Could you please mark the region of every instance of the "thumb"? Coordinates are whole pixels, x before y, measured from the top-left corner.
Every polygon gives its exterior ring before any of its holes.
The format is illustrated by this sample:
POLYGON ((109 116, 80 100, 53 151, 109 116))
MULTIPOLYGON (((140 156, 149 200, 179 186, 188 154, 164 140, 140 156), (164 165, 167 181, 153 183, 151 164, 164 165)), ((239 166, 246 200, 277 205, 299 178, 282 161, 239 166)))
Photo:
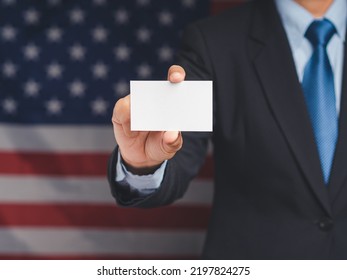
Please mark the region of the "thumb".
POLYGON ((163 149, 166 153, 170 154, 174 154, 179 150, 180 150, 183 144, 183 139, 180 131, 166 131, 165 133, 164 131, 162 146, 163 144, 163 149))
POLYGON ((168 80, 173 83, 178 83, 184 81, 186 74, 184 68, 178 65, 173 65, 169 68, 168 73, 168 80))

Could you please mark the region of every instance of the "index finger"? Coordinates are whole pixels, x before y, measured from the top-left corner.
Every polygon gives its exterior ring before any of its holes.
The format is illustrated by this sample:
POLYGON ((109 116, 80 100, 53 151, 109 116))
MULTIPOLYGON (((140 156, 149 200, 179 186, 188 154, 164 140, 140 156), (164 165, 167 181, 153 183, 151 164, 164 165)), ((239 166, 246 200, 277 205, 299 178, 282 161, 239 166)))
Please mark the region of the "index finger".
POLYGON ((113 122, 119 124, 123 125, 124 124, 130 122, 130 95, 128 95, 118 100, 115 105, 113 114, 112 119, 113 122))

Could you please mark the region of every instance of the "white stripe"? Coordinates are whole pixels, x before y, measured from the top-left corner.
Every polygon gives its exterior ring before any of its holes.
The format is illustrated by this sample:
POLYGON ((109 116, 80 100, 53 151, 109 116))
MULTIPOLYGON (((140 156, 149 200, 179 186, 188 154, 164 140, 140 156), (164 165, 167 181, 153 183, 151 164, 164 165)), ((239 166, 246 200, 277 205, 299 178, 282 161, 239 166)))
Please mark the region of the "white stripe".
MULTIPOLYGON (((93 152, 111 152, 115 146, 116 142, 114 137, 112 125, 106 126, 62 126, 58 125, 54 126, 43 126, 18 125, 12 124, 10 125, 0 124, 0 150, 7 150, 40 151, 51 151, 82 152, 86 151, 93 152)), ((211 141, 209 141, 208 148, 208 154, 213 155, 213 145, 211 141)))
POLYGON ((31 203, 85 203, 99 203, 114 204, 114 200, 111 195, 109 186, 106 178, 74 178, 70 177, 60 178, 25 176, 18 177, 14 176, 0 176, 0 202, 31 203))
MULTIPOLYGON (((11 203, 93 203, 116 204, 111 194, 109 185, 106 178, 79 178, 69 177, 61 178, 26 176, 0 176, 0 202, 11 203)), ((212 202, 213 189, 212 182, 208 180, 194 180, 183 198, 176 203, 184 206, 183 204, 208 205, 212 202)))
POLYGON ((114 138, 112 125, 106 126, 58 126, 50 126, 10 125, 0 124, 0 149, 5 150, 43 151, 51 151, 82 152, 86 151, 91 152, 111 152, 115 145, 115 138, 114 138))
POLYGON ((55 228, 0 228, 0 254, 7 254, 11 253, 16 254, 46 254, 50 255, 61 254, 70 254, 74 255, 79 254, 116 254, 155 255, 159 254, 168 255, 176 254, 191 255, 199 255, 203 244, 204 235, 203 231, 143 231, 139 230, 135 231, 129 230, 79 230, 55 228))

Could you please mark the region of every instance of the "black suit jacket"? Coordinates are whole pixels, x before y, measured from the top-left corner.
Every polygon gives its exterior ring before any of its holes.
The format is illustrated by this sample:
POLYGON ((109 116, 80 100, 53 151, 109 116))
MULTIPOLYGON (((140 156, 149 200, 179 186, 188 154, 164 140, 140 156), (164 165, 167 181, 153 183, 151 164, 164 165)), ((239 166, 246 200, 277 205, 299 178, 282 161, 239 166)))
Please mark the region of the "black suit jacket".
MULTIPOLYGON (((329 186, 324 184, 319 158, 309 117, 286 35, 273 0, 263 0, 250 3, 190 26, 186 30, 178 63, 186 69, 188 79, 212 79, 214 83, 214 109, 215 119, 213 136, 215 164, 215 190, 212 213, 202 257, 212 259, 347 259, 347 86, 347 73, 344 69, 341 110, 339 121, 339 136, 329 186)), ((209 135, 201 133, 185 133, 183 149, 169 162, 160 189, 150 196, 141 198, 114 183, 115 169, 115 157, 110 158, 109 177, 113 193, 120 204, 141 207, 152 207, 170 203, 183 195, 190 181, 197 173, 204 160, 209 135)))

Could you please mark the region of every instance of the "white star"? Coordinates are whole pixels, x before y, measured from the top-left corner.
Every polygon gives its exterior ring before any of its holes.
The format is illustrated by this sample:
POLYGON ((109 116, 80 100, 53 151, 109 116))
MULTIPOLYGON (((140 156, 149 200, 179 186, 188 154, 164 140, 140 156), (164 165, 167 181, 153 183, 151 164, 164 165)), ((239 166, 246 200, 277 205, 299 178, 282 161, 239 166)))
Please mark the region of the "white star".
POLYGON ((47 110, 49 114, 56 115, 61 113, 63 107, 63 103, 59 100, 55 98, 53 98, 51 99, 45 103, 46 107, 47 110))
POLYGON ((158 55, 160 60, 163 61, 169 61, 173 59, 173 55, 174 55, 173 51, 170 47, 164 46, 165 47, 161 47, 158 51, 158 55))
POLYGON ((58 42, 60 41, 63 34, 62 30, 59 28, 55 26, 52 27, 47 30, 47 34, 46 34, 49 41, 52 42, 58 42))
POLYGON ((94 78, 101 79, 105 79, 108 74, 108 69, 107 65, 106 65, 102 62, 97 62, 93 67, 92 65, 92 70, 94 78))
POLYGON ((114 15, 116 23, 120 24, 124 24, 128 22, 129 18, 129 14, 126 9, 120 8, 122 9, 117 10, 114 15))
POLYGON ((47 68, 47 73, 48 77, 53 79, 57 79, 61 78, 63 69, 63 67, 59 64, 55 62, 49 64, 47 68))
POLYGON ((24 57, 28 60, 36 60, 38 58, 40 50, 35 44, 31 43, 27 45, 23 48, 24 57))
POLYGON ((79 44, 74 44, 69 50, 70 55, 72 60, 80 61, 84 59, 85 55, 86 52, 84 47, 79 44))
POLYGON ((187 8, 191 8, 195 6, 196 2, 196 0, 182 0, 182 5, 187 8))
POLYGON ((10 61, 8 61, 4 63, 2 67, 2 71, 4 76, 8 78, 13 78, 16 74, 17 70, 17 66, 10 61))
POLYGON ((123 80, 120 81, 114 85, 114 90, 116 94, 118 97, 122 97, 128 94, 129 94, 129 84, 127 83, 123 80))
POLYGON ((107 1, 105 0, 93 0, 93 2, 95 5, 99 5, 100 6, 106 4, 107 1))
POLYGON ((173 21, 173 16, 170 12, 166 11, 164 11, 160 13, 158 17, 159 19, 160 24, 163 25, 171 25, 173 21))
POLYGON ((30 25, 37 24, 39 20, 40 15, 38 11, 32 8, 24 12, 24 19, 26 23, 30 25))
POLYGON ((24 92, 25 92, 27 96, 33 97, 37 96, 40 90, 40 85, 36 82, 32 80, 30 80, 24 84, 24 92))
POLYGON ((2 4, 7 5, 7 6, 12 5, 16 3, 16 0, 2 0, 2 4))
POLYGON ((98 26, 92 30, 92 34, 94 41, 99 42, 104 42, 106 41, 108 36, 108 30, 101 26, 98 26))
POLYGON ((137 38, 140 42, 145 43, 149 42, 150 40, 151 35, 151 31, 147 28, 146 27, 142 27, 138 29, 136 33, 137 38))
POLYGON ((4 111, 8 114, 14 114, 16 112, 17 108, 17 104, 15 100, 11 98, 7 98, 2 101, 2 107, 4 111))
POLYGON ((49 4, 49 5, 54 6, 56 6, 60 4, 60 0, 48 0, 49 4))
POLYGON ((86 86, 79 80, 74 80, 69 86, 69 90, 72 96, 77 97, 81 97, 85 94, 86 86))
POLYGON ((121 45, 115 48, 114 51, 116 58, 119 61, 125 61, 129 59, 131 51, 126 45, 122 44, 121 45))
POLYGON ((70 11, 70 21, 74 24, 80 24, 84 21, 85 15, 84 11, 79 8, 76 8, 70 11))
POLYGON ((6 41, 11 41, 15 40, 17 33, 17 31, 13 26, 9 25, 5 25, 5 26, 1 28, 1 34, 2 38, 6 41))
POLYGON ((141 79, 145 79, 150 77, 152 73, 152 71, 151 67, 147 64, 144 64, 140 65, 137 69, 137 73, 139 78, 141 79))
POLYGON ((98 115, 103 115, 107 112, 108 104, 105 100, 101 98, 98 98, 96 99, 90 103, 90 105, 92 109, 93 114, 98 115))
POLYGON ((150 2, 150 0, 137 0, 137 4, 141 6, 147 6, 150 2))

